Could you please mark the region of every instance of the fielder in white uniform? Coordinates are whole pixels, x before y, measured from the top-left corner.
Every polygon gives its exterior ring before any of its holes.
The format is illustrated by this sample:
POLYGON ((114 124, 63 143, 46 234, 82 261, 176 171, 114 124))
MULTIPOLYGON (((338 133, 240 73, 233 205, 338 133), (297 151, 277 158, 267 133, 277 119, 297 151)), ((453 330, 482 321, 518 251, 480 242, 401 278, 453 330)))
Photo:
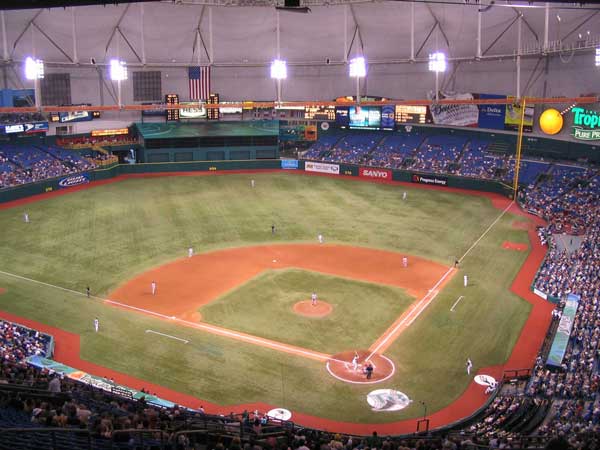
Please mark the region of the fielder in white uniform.
POLYGON ((405 200, 406 200, 407 196, 407 192, 403 192, 403 194, 402 199, 405 200))
POLYGON ((402 261, 404 269, 405 268, 408 266, 408 261, 407 257, 403 257, 402 261))
POLYGON ((464 287, 467 287, 468 285, 468 276, 466 275, 464 275, 464 287))
POLYGON ((96 334, 99 330, 99 320, 100 319, 96 318, 94 320, 94 327, 96 334))
POLYGON ((319 234, 318 236, 318 240, 321 245, 323 242, 323 238, 322 234, 319 234))
POLYGON ((354 371, 357 371, 358 369, 358 364, 359 356, 357 352, 356 351, 352 360, 352 366, 354 371))
POLYGON ((471 370, 473 366, 472 362, 469 357, 466 362, 466 366, 467 374, 470 375, 471 370))
POLYGON ((151 284, 151 289, 152 295, 155 295, 157 290, 157 285, 155 281, 152 281, 151 284))
POLYGON ((24 217, 24 221, 25 223, 29 223, 30 222, 28 213, 26 212, 23 217, 24 217))
POLYGON ((192 247, 189 247, 188 250, 188 257, 190 258, 192 257, 194 252, 192 247))
POLYGON ((314 291, 311 296, 311 302, 312 306, 316 306, 317 302, 317 295, 314 291))
POLYGON ((255 186, 255 181, 253 178, 251 181, 251 187, 254 188, 255 186))

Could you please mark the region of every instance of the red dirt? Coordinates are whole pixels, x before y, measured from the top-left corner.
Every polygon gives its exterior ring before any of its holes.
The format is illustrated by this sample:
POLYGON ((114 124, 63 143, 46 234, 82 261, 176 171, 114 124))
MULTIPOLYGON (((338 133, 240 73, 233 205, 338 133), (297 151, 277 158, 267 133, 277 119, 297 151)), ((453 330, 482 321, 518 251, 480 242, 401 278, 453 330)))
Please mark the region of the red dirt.
POLYGON ((527 222, 515 220, 511 223, 512 228, 522 230, 530 230, 528 229, 532 226, 532 222, 527 222))
POLYGON ((410 295, 421 299, 448 269, 444 266, 422 258, 411 256, 411 263, 408 268, 402 268, 402 255, 393 252, 341 245, 319 244, 277 244, 234 248, 199 254, 191 258, 184 258, 148 271, 128 281, 110 294, 109 298, 124 304, 162 314, 181 318, 254 277, 266 270, 273 269, 298 268, 359 280, 405 288, 410 295), (153 296, 150 290, 152 279, 157 282, 157 294, 153 296))
POLYGON ((372 354, 370 350, 356 350, 359 357, 357 362, 358 366, 355 371, 352 362, 355 355, 354 351, 349 351, 333 355, 327 364, 328 369, 335 377, 347 382, 359 384, 367 384, 380 382, 390 377, 394 373, 395 368, 392 362, 388 359, 379 354, 372 354), (371 362, 374 368, 371 379, 367 379, 366 375, 363 371, 369 361, 371 362))
POLYGON ((527 244, 523 243, 517 243, 509 241, 504 241, 502 245, 502 248, 510 250, 523 251, 527 251, 529 248, 527 244))
POLYGON ((333 306, 330 304, 321 300, 318 301, 316 305, 312 305, 312 300, 305 300, 297 303, 293 305, 293 311, 297 314, 308 317, 321 318, 326 316, 330 314, 333 310, 333 306))
POLYGON ((4 294, 6 291, 4 288, 0 288, 0 295, 4 294))
MULTIPOLYGON (((503 370, 519 369, 531 367, 539 350, 550 322, 553 305, 533 294, 528 288, 547 251, 539 242, 533 225, 544 225, 544 221, 521 210, 516 204, 512 204, 508 212, 526 217, 530 220, 528 230, 531 250, 510 289, 531 304, 532 309, 507 362, 503 365, 478 369, 478 374, 486 374, 501 380, 503 370)), ((146 387, 164 398, 192 408, 203 405, 208 413, 241 412, 245 409, 267 411, 276 406, 263 403, 243 404, 232 406, 222 406, 198 400, 190 396, 84 361, 80 359, 79 336, 23 318, 0 311, 0 317, 55 335, 56 360, 96 375, 114 378, 118 382, 138 389, 146 387)), ((382 424, 361 424, 337 421, 294 412, 292 419, 296 423, 309 427, 332 431, 370 436, 373 431, 391 435, 415 433, 418 418, 382 424)), ((0 209, 6 209, 81 190, 130 178, 143 178, 167 176, 203 176, 235 173, 283 172, 300 176, 327 176, 333 178, 341 178, 336 176, 298 171, 274 170, 250 170, 245 171, 175 173, 124 175, 111 179, 0 204, 0 209)), ((472 381, 462 395, 453 403, 440 410, 429 415, 431 429, 442 427, 468 416, 483 406, 487 399, 483 388, 472 381)), ((420 189, 435 190, 489 198, 494 207, 503 211, 512 201, 498 194, 463 189, 421 185, 411 183, 344 177, 356 181, 396 185, 420 189)))

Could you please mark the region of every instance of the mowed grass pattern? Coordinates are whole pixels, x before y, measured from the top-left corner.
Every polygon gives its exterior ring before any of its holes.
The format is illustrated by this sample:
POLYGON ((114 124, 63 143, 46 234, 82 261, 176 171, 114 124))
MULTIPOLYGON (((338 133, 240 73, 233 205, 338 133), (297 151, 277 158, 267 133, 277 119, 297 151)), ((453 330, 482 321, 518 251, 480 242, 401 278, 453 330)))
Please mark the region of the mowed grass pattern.
MULTIPOLYGON (((87 284, 95 294, 104 294, 136 273, 185 255, 190 244, 199 252, 219 248, 273 242, 314 242, 321 232, 327 241, 394 250, 425 257, 448 265, 467 250, 500 213, 483 197, 368 183, 350 179, 335 179, 287 174, 238 175, 127 180, 0 212, 0 269, 83 292, 87 284), (22 212, 28 211, 32 222, 24 225, 22 212), (275 223, 279 232, 271 236, 270 224, 275 223), (256 179, 256 188, 250 189, 250 179, 256 179), (402 201, 402 191, 408 191, 407 201, 402 201)), ((88 300, 80 296, 0 275, 0 286, 8 289, 0 298, 1 309, 82 335, 82 358, 221 405, 261 401, 303 412, 344 421, 385 422, 422 415, 419 401, 426 401, 431 412, 444 407, 463 392, 469 381, 464 372, 465 357, 471 357, 476 368, 505 362, 530 311, 528 304, 507 290, 526 255, 501 248, 502 241, 527 242, 526 232, 511 228, 514 217, 507 213, 465 259, 457 275, 412 326, 387 350, 398 369, 395 377, 379 387, 395 387, 416 401, 403 411, 384 415, 371 412, 364 397, 373 388, 344 384, 330 377, 321 363, 222 338, 88 300), (143 332, 149 328, 191 340, 189 346, 143 332), (97 335, 91 331, 94 316, 100 317, 103 331, 97 335), (462 287, 462 274, 467 273, 472 283, 466 290, 462 287), (460 294, 465 296, 454 312, 449 310, 460 294)))
POLYGON ((402 289, 346 279, 302 270, 293 269, 267 271, 242 286, 200 309, 203 321, 231 329, 330 354, 356 349, 367 349, 414 300, 402 289), (325 301, 333 306, 332 314, 322 318, 307 317, 299 315, 293 311, 294 304, 309 299, 313 291, 317 293, 319 301, 325 301))

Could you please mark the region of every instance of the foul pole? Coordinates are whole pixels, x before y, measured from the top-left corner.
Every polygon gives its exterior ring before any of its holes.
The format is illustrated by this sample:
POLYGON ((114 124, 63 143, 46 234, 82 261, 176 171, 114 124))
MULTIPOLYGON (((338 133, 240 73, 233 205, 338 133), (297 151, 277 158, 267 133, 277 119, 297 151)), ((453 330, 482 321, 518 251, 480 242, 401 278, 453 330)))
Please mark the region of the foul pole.
POLYGON ((516 152, 515 165, 513 185, 513 200, 517 201, 519 173, 521 157, 521 153, 523 133, 524 121, 526 105, 526 97, 523 97, 521 103, 521 114, 518 131, 517 146, 516 152))

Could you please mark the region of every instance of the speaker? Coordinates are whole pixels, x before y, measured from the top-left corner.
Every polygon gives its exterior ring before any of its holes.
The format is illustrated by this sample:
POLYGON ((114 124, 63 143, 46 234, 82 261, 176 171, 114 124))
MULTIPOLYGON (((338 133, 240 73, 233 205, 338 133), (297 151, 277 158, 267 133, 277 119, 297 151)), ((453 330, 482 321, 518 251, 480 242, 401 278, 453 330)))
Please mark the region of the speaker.
POLYGON ((284 0, 284 6, 289 8, 300 7, 300 0, 284 0))

